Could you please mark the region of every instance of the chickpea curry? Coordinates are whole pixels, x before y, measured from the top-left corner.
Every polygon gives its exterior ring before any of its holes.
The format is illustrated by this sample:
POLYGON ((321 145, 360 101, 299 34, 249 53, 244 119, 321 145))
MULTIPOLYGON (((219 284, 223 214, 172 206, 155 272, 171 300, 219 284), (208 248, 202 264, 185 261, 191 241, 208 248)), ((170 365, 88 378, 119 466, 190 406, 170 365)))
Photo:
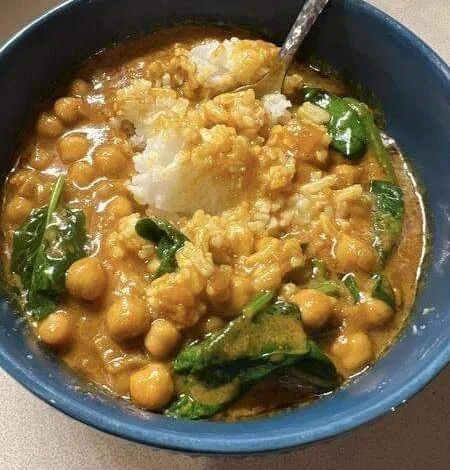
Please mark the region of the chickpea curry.
POLYGON ((40 116, 15 157, 16 163, 7 180, 1 222, 4 270, 11 288, 38 339, 55 351, 72 371, 141 408, 180 418, 240 419, 292 406, 332 391, 380 357, 398 334, 413 304, 424 253, 425 226, 421 200, 416 183, 395 144, 378 129, 372 109, 352 97, 343 81, 305 64, 294 64, 288 73, 281 92, 257 98, 252 89, 233 92, 239 86, 254 82, 268 71, 279 49, 268 41, 249 39, 246 33, 210 27, 188 26, 159 32, 103 51, 86 63, 75 78, 40 116))

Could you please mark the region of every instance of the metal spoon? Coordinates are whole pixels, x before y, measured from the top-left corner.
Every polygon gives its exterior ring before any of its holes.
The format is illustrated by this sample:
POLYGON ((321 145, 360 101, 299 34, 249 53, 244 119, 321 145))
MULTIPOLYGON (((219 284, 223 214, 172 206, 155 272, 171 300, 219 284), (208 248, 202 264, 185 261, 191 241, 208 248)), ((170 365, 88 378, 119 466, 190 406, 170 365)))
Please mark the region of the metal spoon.
POLYGON ((250 89, 254 90, 257 98, 258 98, 270 93, 280 93, 287 72, 299 47, 324 8, 330 0, 307 0, 296 20, 292 26, 281 48, 268 73, 261 78, 258 82, 240 87, 234 90, 236 92, 250 89))

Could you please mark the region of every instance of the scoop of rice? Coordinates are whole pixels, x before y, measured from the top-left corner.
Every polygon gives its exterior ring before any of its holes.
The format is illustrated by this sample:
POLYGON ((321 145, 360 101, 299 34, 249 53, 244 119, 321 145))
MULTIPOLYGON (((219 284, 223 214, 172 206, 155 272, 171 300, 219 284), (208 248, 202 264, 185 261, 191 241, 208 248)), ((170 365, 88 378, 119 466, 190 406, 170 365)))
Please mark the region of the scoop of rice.
POLYGON ((143 80, 136 80, 129 86, 118 92, 116 102, 118 114, 133 123, 138 138, 145 141, 145 149, 133 157, 136 172, 128 186, 138 203, 151 206, 164 211, 186 213, 191 213, 200 208, 212 213, 216 213, 229 207, 245 188, 246 170, 253 160, 248 139, 238 134, 235 129, 224 124, 217 124, 208 129, 204 127, 204 114, 189 107, 189 101, 177 97, 172 90, 152 88, 150 83, 143 80))
POLYGON ((221 43, 216 40, 201 44, 195 47, 189 52, 188 57, 196 65, 197 71, 197 77, 200 83, 210 86, 214 86, 231 77, 232 73, 236 71, 238 66, 232 57, 233 43, 237 42, 237 38, 231 38, 230 40, 226 40, 221 43))
MULTIPOLYGON (((262 164, 260 147, 254 144, 254 138, 260 139, 259 132, 266 126, 277 123, 289 116, 288 108, 292 104, 281 94, 268 95, 261 101, 257 100, 252 90, 236 93, 223 94, 201 104, 191 105, 188 100, 178 97, 175 91, 167 88, 154 88, 149 81, 138 79, 116 93, 116 114, 134 124, 135 134, 132 140, 139 143, 139 151, 134 156, 135 173, 128 186, 138 203, 164 211, 191 214, 200 208, 213 215, 229 208, 256 184, 267 173, 275 182, 274 172, 268 167, 265 173, 258 174, 257 166, 262 164)), ((288 168, 285 155, 281 152, 269 160, 268 165, 281 169, 288 168)), ((282 179, 282 186, 288 183, 293 175, 292 171, 282 179)))
POLYGON ((200 208, 212 213, 216 213, 229 207, 236 194, 232 189, 233 184, 228 173, 228 181, 224 176, 226 172, 218 160, 226 160, 226 153, 217 153, 215 158, 208 155, 207 145, 210 134, 203 135, 201 144, 193 149, 188 149, 183 136, 183 132, 181 128, 170 130, 148 139, 145 150, 134 157, 136 172, 128 186, 138 203, 150 205, 164 211, 184 213, 189 214, 200 208), (205 154, 197 160, 197 153, 201 152, 204 146, 205 154))
POLYGON ((277 47, 264 41, 242 40, 234 37, 223 41, 213 40, 202 43, 193 47, 188 53, 188 58, 196 67, 196 77, 201 86, 222 91, 259 80, 268 70, 277 52, 277 47))

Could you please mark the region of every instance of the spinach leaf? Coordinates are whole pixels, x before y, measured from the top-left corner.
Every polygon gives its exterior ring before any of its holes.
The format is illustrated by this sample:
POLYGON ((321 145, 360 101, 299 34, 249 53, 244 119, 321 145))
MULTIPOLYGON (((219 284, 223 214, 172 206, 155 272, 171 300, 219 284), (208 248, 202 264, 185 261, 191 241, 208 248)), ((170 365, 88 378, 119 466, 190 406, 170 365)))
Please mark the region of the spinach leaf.
POLYGON ((71 264, 85 255, 85 245, 87 237, 85 226, 85 217, 82 210, 58 207, 59 202, 64 183, 64 177, 60 177, 54 188, 48 205, 33 211, 20 227, 15 230, 13 237, 13 247, 11 261, 11 271, 20 277, 22 289, 25 293, 27 310, 37 318, 43 318, 53 311, 57 302, 65 288, 65 274, 71 264))
POLYGON ((239 373, 227 383, 216 385, 208 383, 198 378, 194 375, 190 375, 184 378, 179 381, 182 392, 178 398, 166 409, 165 414, 172 417, 194 419, 207 418, 226 408, 230 404, 250 389, 253 385, 278 369, 294 363, 295 359, 291 357, 278 362, 270 362, 250 364, 240 369, 239 373))
POLYGON ((356 303, 360 302, 361 298, 361 293, 357 285, 355 277, 353 273, 349 273, 345 275, 344 275, 342 279, 342 280, 344 284, 347 288, 355 303, 356 303))
POLYGON ((33 210, 24 223, 15 230, 13 236, 13 247, 11 259, 11 271, 19 276, 23 288, 30 288, 36 256, 41 246, 47 218, 48 206, 45 206, 38 209, 33 210))
POLYGON ((242 313, 239 317, 232 321, 221 331, 208 337, 204 341, 194 343, 180 352, 174 362, 174 371, 178 373, 185 373, 208 374, 211 380, 214 376, 219 382, 225 374, 228 381, 229 375, 235 372, 229 364, 244 361, 251 361, 258 360, 263 357, 267 359, 281 353, 289 355, 306 352, 306 337, 300 322, 300 312, 297 305, 289 302, 277 301, 269 305, 274 295, 274 291, 260 293, 244 308, 242 313), (226 372, 220 369, 226 363, 226 372))
POLYGON ((178 378, 178 388, 181 392, 179 397, 166 411, 166 415, 196 419, 207 417, 223 409, 263 378, 277 370, 293 365, 313 353, 313 349, 303 330, 300 319, 300 312, 296 304, 282 301, 273 301, 274 292, 263 292, 247 305, 240 316, 231 322, 220 332, 207 336, 203 341, 194 343, 188 346, 179 353, 174 362, 174 371, 178 378))
POLYGON ((385 263, 393 250, 402 230, 403 220, 405 209, 402 190, 398 185, 385 181, 379 181, 375 180, 371 182, 369 190, 374 198, 374 202, 372 212, 372 222, 375 238, 374 245, 380 257, 382 263, 385 263))
POLYGON ((189 372, 192 370, 203 360, 202 355, 204 350, 208 349, 210 344, 219 336, 225 334, 225 330, 229 329, 233 330, 238 329, 241 323, 247 323, 252 320, 253 317, 266 308, 273 299, 275 292, 273 291, 268 291, 259 293, 249 304, 247 304, 244 308, 240 316, 236 318, 233 322, 230 322, 224 330, 215 334, 207 336, 202 342, 197 341, 189 345, 179 352, 173 363, 174 371, 177 373, 184 374, 189 372))
POLYGON ((335 281, 329 280, 325 281, 323 281, 323 282, 316 285, 313 285, 313 288, 318 290, 322 292, 327 295, 334 297, 340 297, 341 293, 338 285, 335 281))
POLYGON ((382 142, 380 130, 375 123, 371 111, 367 105, 352 98, 344 98, 345 103, 357 114, 365 130, 369 147, 380 165, 383 169, 386 176, 390 182, 395 183, 396 181, 396 177, 389 153, 382 142))
POLYGON ((331 144, 333 148, 340 152, 346 157, 351 160, 359 158, 365 150, 367 140, 365 128, 360 121, 357 113, 342 99, 323 90, 308 87, 304 89, 304 101, 308 101, 326 110, 330 115, 330 121, 327 126, 328 132, 332 139, 331 144))
POLYGON ((136 224, 135 229, 138 234, 143 238, 149 241, 156 243, 156 253, 161 263, 153 277, 156 279, 166 273, 172 272, 176 270, 177 264, 175 256, 176 253, 184 244, 189 239, 166 220, 162 218, 152 218, 146 217, 140 219, 136 224))
POLYGON ((341 293, 339 287, 337 283, 333 281, 328 279, 328 270, 326 264, 323 260, 316 258, 311 259, 312 270, 311 277, 312 281, 310 287, 318 290, 328 295, 335 297, 340 297, 341 293))
MULTIPOLYGON (((228 402, 221 400, 208 404, 195 398, 192 393, 190 394, 183 394, 165 410, 165 415, 167 416, 177 418, 185 418, 193 420, 209 417, 214 415, 220 411, 228 402)), ((200 383, 198 386, 201 387, 200 383)))
POLYGON ((381 300, 385 302, 393 309, 395 309, 395 295, 392 287, 389 281, 383 273, 378 273, 373 276, 374 284, 372 290, 372 297, 381 300))
POLYGON ((312 388, 319 392, 329 391, 334 389, 340 385, 341 379, 334 365, 330 360, 317 345, 314 341, 309 340, 310 351, 304 358, 292 366, 282 369, 278 372, 280 384, 290 389, 299 390, 303 388, 310 390, 312 388))

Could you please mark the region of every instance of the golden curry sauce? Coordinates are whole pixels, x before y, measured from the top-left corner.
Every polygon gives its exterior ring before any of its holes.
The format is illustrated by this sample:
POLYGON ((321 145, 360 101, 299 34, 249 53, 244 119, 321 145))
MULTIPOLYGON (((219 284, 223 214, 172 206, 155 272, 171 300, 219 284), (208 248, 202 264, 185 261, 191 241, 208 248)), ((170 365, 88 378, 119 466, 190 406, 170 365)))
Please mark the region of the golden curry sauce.
MULTIPOLYGON (((241 97, 246 107, 243 112, 233 96, 212 97, 185 53, 196 44, 214 39, 221 41, 231 36, 230 30, 193 26, 158 32, 152 36, 112 47, 89 60, 71 83, 37 119, 35 130, 27 136, 7 181, 1 222, 4 266, 11 284, 17 284, 17 277, 9 274, 14 232, 33 210, 47 204, 57 176, 67 175, 62 197, 66 205, 84 210, 90 256, 74 263, 66 274, 66 288, 53 313, 43 320, 29 319, 39 338, 55 349, 71 370, 120 396, 131 399, 139 407, 161 411, 176 396, 179 385, 173 377, 172 360, 183 346, 224 328, 259 291, 276 290, 281 299, 299 304, 305 331, 314 336, 344 378, 359 372, 383 354, 399 332, 414 302, 424 251, 425 224, 422 204, 415 181, 401 155, 392 153, 392 162, 404 195, 405 213, 401 237, 384 270, 395 292, 395 309, 368 295, 376 258, 373 242, 371 203, 366 190, 371 180, 384 180, 383 171, 370 149, 359 159, 349 161, 331 147, 319 108, 303 105, 296 98, 299 88, 312 85, 341 96, 347 93, 344 83, 297 64, 290 71, 283 91, 293 104, 287 122, 256 124, 248 113, 261 113, 261 105, 252 94, 241 97), (129 121, 121 90, 134 85, 134 80, 145 80, 155 89, 173 90, 192 106, 183 120, 194 121, 192 157, 227 158, 226 166, 246 167, 245 186, 253 189, 239 195, 226 210, 211 214, 199 207, 190 214, 157 210, 135 200, 129 186, 136 171, 133 157, 144 151, 145 141, 134 138, 138 123, 129 121), (153 279, 158 263, 154 244, 137 236, 133 223, 146 214, 164 215, 191 240, 177 253, 178 271, 153 279), (330 279, 339 282, 343 273, 352 271, 365 299, 357 304, 344 289, 338 298, 311 289, 310 260, 319 259, 326 264, 330 279), (216 134, 206 151, 195 125, 216 134), (223 151, 216 148, 233 143, 223 151)), ((304 401, 305 392, 288 390, 268 376, 233 405, 220 418, 231 419, 257 414, 304 401)), ((255 50, 243 43, 244 59, 241 74, 252 74, 252 66, 262 67, 276 52, 276 48, 261 41, 255 50)), ((232 176, 224 172, 223 185, 232 184, 232 176)), ((242 33, 233 31, 232 35, 242 37, 242 33)))

